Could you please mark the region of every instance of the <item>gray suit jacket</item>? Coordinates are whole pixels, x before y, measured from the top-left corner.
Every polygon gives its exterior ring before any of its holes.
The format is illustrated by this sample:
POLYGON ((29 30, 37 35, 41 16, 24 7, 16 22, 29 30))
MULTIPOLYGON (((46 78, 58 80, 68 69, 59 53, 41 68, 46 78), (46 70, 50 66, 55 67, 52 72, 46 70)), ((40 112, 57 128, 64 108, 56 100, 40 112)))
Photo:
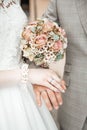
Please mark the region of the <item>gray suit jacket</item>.
POLYGON ((63 96, 63 100, 64 102, 62 107, 60 108, 58 116, 60 125, 62 129, 63 130, 81 130, 83 126, 85 120, 87 116, 87 0, 51 0, 51 1, 46 11, 43 16, 54 21, 55 21, 61 25, 66 31, 68 39, 67 57, 66 61, 64 77, 65 80, 68 88, 66 92, 63 96))

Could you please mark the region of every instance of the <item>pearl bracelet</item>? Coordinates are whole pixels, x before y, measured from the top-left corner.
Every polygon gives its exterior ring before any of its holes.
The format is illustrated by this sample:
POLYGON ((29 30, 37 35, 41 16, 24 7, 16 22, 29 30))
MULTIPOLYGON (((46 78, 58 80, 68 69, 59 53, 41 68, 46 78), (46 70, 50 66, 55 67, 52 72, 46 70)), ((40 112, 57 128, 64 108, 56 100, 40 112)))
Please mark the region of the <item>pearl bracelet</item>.
POLYGON ((24 63, 21 67, 21 82, 25 84, 28 82, 29 77, 29 73, 28 64, 24 63))

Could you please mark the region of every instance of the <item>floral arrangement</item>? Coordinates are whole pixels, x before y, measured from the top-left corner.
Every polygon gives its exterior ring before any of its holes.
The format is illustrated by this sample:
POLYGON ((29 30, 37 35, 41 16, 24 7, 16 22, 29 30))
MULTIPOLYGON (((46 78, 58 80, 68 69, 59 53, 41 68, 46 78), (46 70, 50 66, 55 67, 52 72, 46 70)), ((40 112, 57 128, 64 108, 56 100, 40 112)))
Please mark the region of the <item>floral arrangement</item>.
POLYGON ((24 28, 24 29, 22 33, 21 44, 21 49, 23 53, 22 53, 25 58, 29 59, 29 61, 34 62, 37 66, 48 67, 49 67, 49 64, 55 61, 57 61, 61 59, 63 59, 65 50, 67 46, 67 40, 65 31, 54 22, 50 21, 49 21, 46 19, 40 19, 38 20, 30 23, 25 27, 24 28))

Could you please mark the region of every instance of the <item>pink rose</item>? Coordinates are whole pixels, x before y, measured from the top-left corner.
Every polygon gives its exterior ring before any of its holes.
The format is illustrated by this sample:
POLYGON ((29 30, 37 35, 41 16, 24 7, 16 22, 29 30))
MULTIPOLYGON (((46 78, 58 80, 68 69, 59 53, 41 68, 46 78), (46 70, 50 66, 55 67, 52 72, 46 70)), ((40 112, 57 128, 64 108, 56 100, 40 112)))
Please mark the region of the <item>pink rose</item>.
POLYGON ((46 44, 47 42, 47 36, 44 34, 40 34, 42 35, 37 36, 35 40, 35 43, 39 45, 37 46, 40 47, 46 44))
POLYGON ((22 35, 24 39, 29 41, 30 39, 30 37, 29 37, 31 34, 32 33, 30 29, 26 28, 23 32, 22 35))
POLYGON ((62 35, 65 36, 66 35, 65 30, 60 27, 58 28, 62 35))
POLYGON ((62 42, 60 41, 56 41, 53 47, 52 47, 56 53, 58 51, 61 49, 62 49, 62 42))
POLYGON ((51 31, 52 31, 52 29, 54 25, 52 22, 47 21, 44 25, 43 30, 44 32, 51 31))

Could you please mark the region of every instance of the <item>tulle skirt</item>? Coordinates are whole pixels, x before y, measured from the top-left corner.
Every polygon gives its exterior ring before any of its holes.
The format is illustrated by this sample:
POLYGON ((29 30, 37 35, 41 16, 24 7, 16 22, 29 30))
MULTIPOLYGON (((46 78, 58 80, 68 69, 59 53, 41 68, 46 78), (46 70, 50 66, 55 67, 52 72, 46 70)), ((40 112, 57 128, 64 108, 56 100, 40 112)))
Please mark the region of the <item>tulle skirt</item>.
POLYGON ((44 101, 42 107, 38 107, 38 105, 36 103, 32 85, 30 83, 26 84, 28 85, 22 84, 15 86, 5 86, 0 88, 0 130, 58 130, 54 122, 52 117, 51 117, 50 113, 46 107, 44 103, 44 101))

